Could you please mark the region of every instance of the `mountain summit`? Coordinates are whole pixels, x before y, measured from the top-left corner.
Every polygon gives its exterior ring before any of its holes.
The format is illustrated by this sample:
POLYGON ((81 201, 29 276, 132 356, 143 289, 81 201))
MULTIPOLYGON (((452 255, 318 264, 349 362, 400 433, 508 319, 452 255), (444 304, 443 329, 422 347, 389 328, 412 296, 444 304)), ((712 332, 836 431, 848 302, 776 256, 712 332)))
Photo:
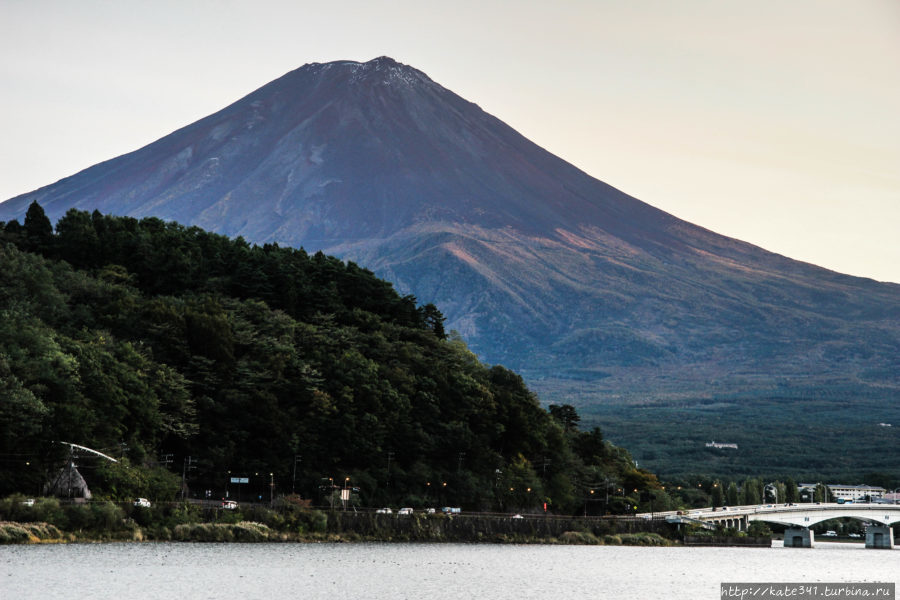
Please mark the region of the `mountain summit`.
POLYGON ((534 382, 586 380, 593 389, 645 397, 679 397, 722 389, 772 389, 798 379, 899 392, 900 386, 900 286, 847 276, 792 260, 691 225, 604 184, 530 142, 507 125, 408 66, 383 56, 367 62, 307 63, 223 109, 138 150, 94 166, 51 185, 0 204, 0 219, 20 218, 35 199, 54 220, 71 208, 179 221, 259 243, 278 243, 324 251, 364 265, 424 302, 435 302, 474 350, 489 362, 499 362, 522 371, 534 382))

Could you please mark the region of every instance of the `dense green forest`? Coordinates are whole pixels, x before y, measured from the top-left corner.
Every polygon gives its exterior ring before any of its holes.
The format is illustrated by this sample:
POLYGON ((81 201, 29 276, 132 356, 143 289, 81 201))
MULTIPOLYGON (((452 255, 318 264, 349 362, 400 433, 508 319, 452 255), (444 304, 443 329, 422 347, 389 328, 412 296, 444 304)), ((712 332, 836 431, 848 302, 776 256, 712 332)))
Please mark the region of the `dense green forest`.
POLYGON ((456 335, 444 332, 442 315, 434 305, 421 306, 352 262, 275 245, 260 246, 153 218, 135 219, 71 210, 53 227, 36 202, 21 224, 14 220, 0 227, 0 493, 40 494, 44 484, 69 460, 69 441, 121 459, 116 464, 83 452, 75 460, 95 496, 119 500, 140 495, 163 501, 184 494, 193 497, 224 497, 251 499, 295 492, 319 505, 331 502, 336 488, 347 487, 358 505, 462 506, 467 509, 539 510, 545 501, 552 512, 621 512, 640 508, 669 509, 673 501, 653 475, 636 467, 627 452, 605 441, 599 429, 581 431, 577 413, 567 405, 544 409, 516 372, 480 363, 456 335), (228 484, 232 477, 247 478, 247 484, 228 484))

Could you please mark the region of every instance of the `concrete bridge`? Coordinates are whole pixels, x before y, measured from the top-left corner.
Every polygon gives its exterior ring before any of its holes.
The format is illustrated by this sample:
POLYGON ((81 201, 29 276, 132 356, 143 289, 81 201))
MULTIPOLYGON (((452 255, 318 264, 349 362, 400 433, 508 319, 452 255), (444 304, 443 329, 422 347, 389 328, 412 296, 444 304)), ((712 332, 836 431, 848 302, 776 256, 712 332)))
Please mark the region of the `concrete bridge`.
POLYGON ((809 528, 818 523, 835 518, 851 518, 871 523, 866 530, 866 548, 894 548, 892 525, 900 521, 900 505, 869 503, 862 504, 806 503, 802 504, 779 505, 775 504, 696 509, 679 513, 655 513, 653 517, 664 517, 671 522, 705 522, 745 532, 751 521, 763 521, 787 526, 784 543, 786 547, 813 547, 814 535, 809 528))

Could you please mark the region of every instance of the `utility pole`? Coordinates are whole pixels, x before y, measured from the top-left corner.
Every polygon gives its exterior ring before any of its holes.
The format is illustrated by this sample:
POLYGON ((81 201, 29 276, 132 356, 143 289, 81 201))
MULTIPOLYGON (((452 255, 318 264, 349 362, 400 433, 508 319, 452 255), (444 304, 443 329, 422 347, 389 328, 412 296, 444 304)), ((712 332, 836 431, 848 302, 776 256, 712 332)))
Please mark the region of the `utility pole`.
POLYGON ((390 485, 390 473, 391 463, 394 457, 394 452, 390 450, 387 454, 387 482, 388 488, 390 485))
POLYGON ((274 479, 274 473, 270 471, 270 508, 274 507, 274 486, 275 488, 274 479))
POLYGON ((191 456, 186 456, 184 460, 183 469, 182 479, 182 483, 181 496, 184 501, 186 494, 186 487, 187 475, 188 471, 196 467, 192 466, 193 460, 191 456))
POLYGON ((72 497, 72 474, 76 467, 75 462, 75 457, 74 446, 70 445, 69 466, 69 470, 66 477, 67 485, 67 497, 70 498, 72 497))
POLYGON ((293 469, 291 494, 294 495, 295 493, 295 484, 296 476, 297 464, 301 462, 302 456, 300 455, 295 455, 294 458, 293 469))

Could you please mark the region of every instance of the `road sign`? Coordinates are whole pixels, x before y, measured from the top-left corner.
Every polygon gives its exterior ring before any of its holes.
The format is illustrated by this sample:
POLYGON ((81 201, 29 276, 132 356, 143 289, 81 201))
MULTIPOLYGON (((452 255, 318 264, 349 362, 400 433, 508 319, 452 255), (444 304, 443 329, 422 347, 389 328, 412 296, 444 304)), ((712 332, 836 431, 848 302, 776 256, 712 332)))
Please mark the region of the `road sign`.
POLYGON ((245 477, 231 477, 230 479, 230 483, 239 484, 248 484, 249 482, 249 478, 245 477))

